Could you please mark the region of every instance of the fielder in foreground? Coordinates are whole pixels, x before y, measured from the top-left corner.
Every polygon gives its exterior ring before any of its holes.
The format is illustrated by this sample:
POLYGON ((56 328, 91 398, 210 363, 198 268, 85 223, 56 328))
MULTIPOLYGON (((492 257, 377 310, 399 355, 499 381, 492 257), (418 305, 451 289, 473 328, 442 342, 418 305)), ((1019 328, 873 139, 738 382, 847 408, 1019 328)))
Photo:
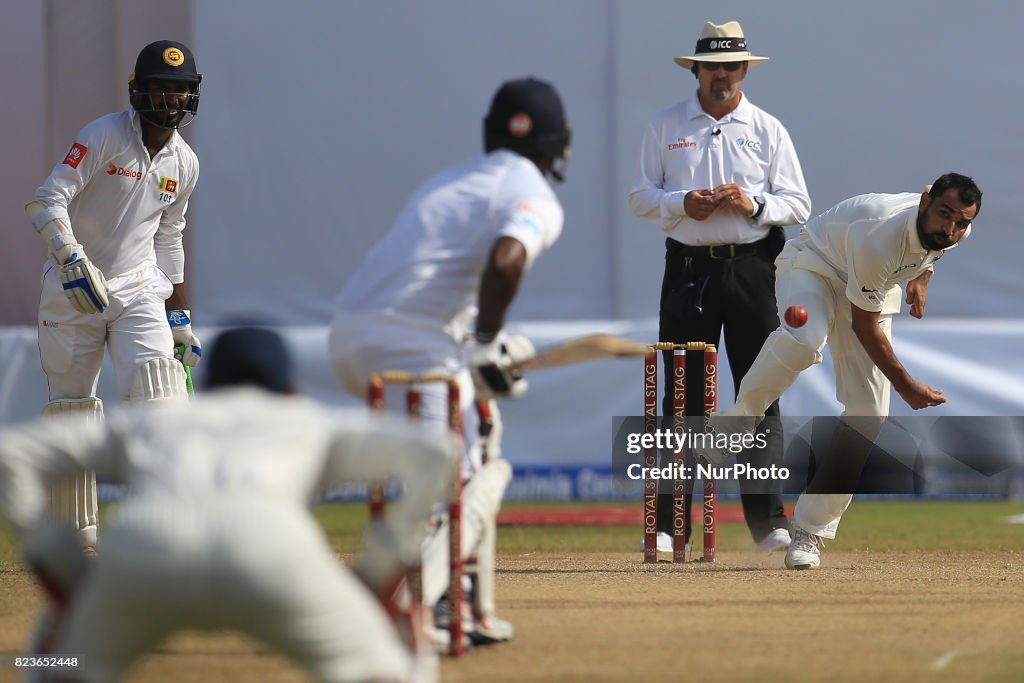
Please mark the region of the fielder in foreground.
MULTIPOLYGON (((829 344, 835 370, 838 400, 844 404, 843 416, 850 419, 850 436, 869 446, 882 426, 879 419, 889 415, 890 387, 915 410, 945 403, 943 393, 912 377, 894 353, 891 343, 891 318, 901 310, 901 284, 906 283, 906 301, 914 318, 924 317, 929 282, 937 261, 969 235, 972 223, 981 207, 982 193, 970 177, 947 172, 922 193, 868 194, 849 198, 808 222, 778 256, 776 294, 780 319, 791 305, 804 306, 808 321, 800 327, 783 325, 770 335, 741 384, 736 403, 711 420, 716 432, 752 431, 770 405, 795 381, 801 371, 823 360, 822 349, 829 344)), ((834 538, 841 516, 850 503, 853 494, 805 491, 799 498, 793 517, 794 537, 784 562, 790 569, 814 569, 820 565, 821 538, 834 538)))
MULTIPOLYGON (((77 135, 64 160, 55 167, 26 208, 35 229, 46 244, 50 256, 44 265, 38 323, 39 352, 50 395, 45 414, 79 414, 101 419, 103 404, 95 395, 105 347, 110 352, 120 399, 138 401, 185 398, 185 375, 174 354, 175 344, 183 348, 177 359, 192 367, 200 361, 201 344, 192 331, 184 286, 185 258, 182 238, 188 201, 198 181, 198 159, 177 130, 191 121, 198 109, 202 76, 188 47, 176 41, 157 41, 146 46, 138 56, 129 84, 130 108, 89 122, 77 135)), ((65 482, 55 482, 52 494, 56 514, 77 525, 84 554, 95 554, 97 517, 95 475, 87 472, 65 482)))
MULTIPOLYGON (((473 594, 474 627, 471 636, 479 643, 512 639, 515 628, 494 615, 494 519, 512 473, 507 461, 499 458, 500 422, 496 406, 488 405, 495 426, 486 440, 487 460, 485 465, 475 402, 501 397, 520 397, 527 383, 512 365, 534 357, 533 345, 524 337, 503 334, 504 319, 523 276, 539 255, 557 240, 563 225, 563 210, 546 176, 561 180, 569 150, 569 130, 560 97, 550 83, 529 78, 505 82, 495 95, 484 123, 485 155, 439 173, 420 188, 408 202, 385 238, 373 249, 339 295, 330 333, 329 353, 335 371, 348 393, 364 398, 371 375, 392 369, 416 374, 437 373, 453 376, 459 381, 466 449, 462 473, 468 482, 463 492, 462 556, 478 555, 478 572, 473 594)), ((437 604, 448 582, 446 525, 430 539, 424 551, 423 598, 426 605, 437 604)), ((423 386, 421 420, 447 431, 446 390, 442 382, 423 386)))
POLYGON ((138 657, 180 628, 239 629, 291 657, 322 681, 382 681, 431 680, 438 673, 435 654, 414 656, 377 600, 390 594, 401 577, 420 562, 420 547, 433 502, 444 497, 456 462, 453 441, 400 422, 375 420, 363 411, 332 410, 309 400, 281 394, 291 388, 285 347, 279 337, 265 330, 232 330, 219 337, 209 357, 209 392, 194 401, 112 412, 103 424, 70 417, 59 428, 39 421, 0 433, 0 507, 21 535, 25 557, 53 599, 50 614, 40 623, 32 653, 77 654, 80 666, 64 671, 67 680, 116 681, 138 657), (345 480, 373 480, 397 476, 409 491, 367 535, 365 551, 352 572, 340 565, 307 508, 326 485, 345 480), (132 488, 104 534, 102 557, 86 563, 66 528, 47 519, 44 484, 48 475, 73 473, 84 467, 126 482, 132 488))

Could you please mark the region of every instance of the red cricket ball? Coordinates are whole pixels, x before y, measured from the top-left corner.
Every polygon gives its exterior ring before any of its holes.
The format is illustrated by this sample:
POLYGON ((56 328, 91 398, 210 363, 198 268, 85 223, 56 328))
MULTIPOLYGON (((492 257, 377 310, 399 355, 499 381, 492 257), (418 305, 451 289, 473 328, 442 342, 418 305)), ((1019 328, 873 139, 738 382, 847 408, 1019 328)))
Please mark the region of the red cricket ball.
POLYGON ((800 305, 792 305, 784 312, 784 318, 787 325, 793 328, 798 328, 804 325, 808 319, 808 314, 805 308, 800 305))

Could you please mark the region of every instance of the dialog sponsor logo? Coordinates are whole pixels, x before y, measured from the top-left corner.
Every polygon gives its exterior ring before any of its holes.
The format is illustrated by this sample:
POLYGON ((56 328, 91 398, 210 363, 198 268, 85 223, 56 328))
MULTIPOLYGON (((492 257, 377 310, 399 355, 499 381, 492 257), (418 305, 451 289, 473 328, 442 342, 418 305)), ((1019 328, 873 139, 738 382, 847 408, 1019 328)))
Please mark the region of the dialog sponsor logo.
POLYGON ((109 161, 106 173, 111 176, 124 176, 138 181, 143 178, 143 174, 138 169, 125 169, 127 168, 117 166, 109 161))

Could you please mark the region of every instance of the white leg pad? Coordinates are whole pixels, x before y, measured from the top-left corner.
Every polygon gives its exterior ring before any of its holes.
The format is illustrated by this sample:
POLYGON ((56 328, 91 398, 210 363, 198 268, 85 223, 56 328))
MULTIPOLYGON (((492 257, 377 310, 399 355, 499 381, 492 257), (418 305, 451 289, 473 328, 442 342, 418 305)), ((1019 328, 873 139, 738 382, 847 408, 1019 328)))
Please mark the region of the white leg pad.
POLYGON ((43 416, 83 416, 89 423, 98 422, 103 418, 103 403, 99 398, 93 397, 86 398, 58 399, 49 402, 43 412, 43 416))
MULTIPOLYGON (((480 544, 486 528, 496 517, 505 491, 512 477, 512 468, 505 459, 491 461, 481 467, 463 489, 462 502, 462 520, 461 555, 463 559, 478 554, 480 544)), ((426 540, 424 547, 422 573, 422 591, 424 604, 430 606, 436 604, 449 584, 448 527, 447 521, 440 529, 426 540)))
POLYGON ((180 362, 172 358, 156 358, 145 362, 137 367, 132 379, 132 384, 129 398, 132 403, 166 400, 181 401, 188 399, 185 372, 180 362))
POLYGON ((495 580, 496 558, 496 519, 492 518, 485 527, 481 540, 478 547, 477 558, 474 576, 476 589, 474 593, 473 610, 478 617, 489 617, 495 615, 495 580))
MULTIPOLYGON (((95 471, 84 471, 79 475, 52 482, 50 489, 51 512, 56 519, 71 525, 78 530, 81 546, 95 546, 97 541, 98 506, 95 471)), ((43 415, 49 417, 75 416, 82 415, 88 422, 100 421, 103 416, 103 405, 100 399, 93 397, 74 399, 58 399, 50 402, 44 409, 43 415)))

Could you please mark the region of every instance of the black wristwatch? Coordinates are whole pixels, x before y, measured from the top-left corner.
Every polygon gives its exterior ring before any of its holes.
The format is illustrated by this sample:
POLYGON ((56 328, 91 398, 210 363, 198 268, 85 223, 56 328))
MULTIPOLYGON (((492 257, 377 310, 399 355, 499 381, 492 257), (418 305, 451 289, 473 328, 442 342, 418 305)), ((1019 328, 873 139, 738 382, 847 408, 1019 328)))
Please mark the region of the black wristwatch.
POLYGON ((753 196, 752 200, 755 206, 755 210, 750 217, 756 221, 764 211, 766 206, 766 202, 762 197, 758 196, 753 196))

